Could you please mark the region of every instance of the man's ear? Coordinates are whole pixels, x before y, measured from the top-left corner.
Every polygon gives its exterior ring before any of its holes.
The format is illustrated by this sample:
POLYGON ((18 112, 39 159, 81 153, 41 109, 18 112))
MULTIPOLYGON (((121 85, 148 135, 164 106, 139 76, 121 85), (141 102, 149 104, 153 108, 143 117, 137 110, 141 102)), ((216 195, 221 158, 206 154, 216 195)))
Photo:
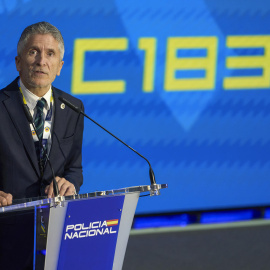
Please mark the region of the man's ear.
POLYGON ((61 70, 63 66, 64 62, 65 61, 60 61, 57 73, 57 76, 60 76, 61 70))
POLYGON ((16 68, 19 73, 21 70, 21 60, 20 56, 16 56, 15 59, 16 68))

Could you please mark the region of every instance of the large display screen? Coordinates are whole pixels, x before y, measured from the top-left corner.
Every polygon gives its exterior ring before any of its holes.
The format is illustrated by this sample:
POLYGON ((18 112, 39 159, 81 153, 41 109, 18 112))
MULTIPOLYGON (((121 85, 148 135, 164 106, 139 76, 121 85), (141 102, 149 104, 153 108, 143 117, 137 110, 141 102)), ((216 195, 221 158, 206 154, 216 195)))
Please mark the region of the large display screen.
MULTIPOLYGON (((91 0, 53 0, 40 1, 32 0, 0 0, 0 53, 0 85, 2 89, 18 75, 15 66, 16 46, 21 33, 26 26, 39 21, 48 21, 60 29, 64 37, 66 50, 61 76, 54 81, 55 86, 83 100, 87 114, 149 159, 155 172, 157 183, 168 183, 169 188, 162 191, 161 196, 141 198, 136 214, 157 213, 254 206, 270 204, 270 21, 270 1, 255 1, 177 0, 91 0)), ((150 184, 146 162, 91 122, 86 119, 83 146, 84 184, 81 189, 81 193, 150 184)))

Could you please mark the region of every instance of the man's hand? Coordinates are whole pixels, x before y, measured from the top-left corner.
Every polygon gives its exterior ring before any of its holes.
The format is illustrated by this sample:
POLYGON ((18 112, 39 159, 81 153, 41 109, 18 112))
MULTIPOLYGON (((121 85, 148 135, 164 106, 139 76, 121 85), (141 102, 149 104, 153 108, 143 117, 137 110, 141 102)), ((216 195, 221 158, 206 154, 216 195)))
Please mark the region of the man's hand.
MULTIPOLYGON (((56 176, 56 178, 55 178, 58 185, 59 191, 59 195, 62 196, 67 196, 74 195, 76 191, 74 185, 68 181, 64 178, 59 178, 61 177, 56 176)), ((46 186, 45 190, 45 194, 49 195, 48 196, 48 198, 50 198, 54 197, 53 188, 53 180, 50 185, 46 186)))
POLYGON ((12 204, 12 200, 13 196, 9 193, 6 193, 2 191, 0 191, 0 207, 10 205, 12 204))

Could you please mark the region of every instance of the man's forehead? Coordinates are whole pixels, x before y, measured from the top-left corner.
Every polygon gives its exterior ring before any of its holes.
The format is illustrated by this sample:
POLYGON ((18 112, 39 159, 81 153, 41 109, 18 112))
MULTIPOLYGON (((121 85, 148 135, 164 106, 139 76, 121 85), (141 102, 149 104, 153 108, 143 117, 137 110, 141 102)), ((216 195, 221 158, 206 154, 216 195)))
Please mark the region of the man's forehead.
POLYGON ((59 42, 50 34, 34 34, 30 36, 27 41, 26 46, 27 47, 42 45, 44 45, 52 47, 57 47, 59 46, 59 42))

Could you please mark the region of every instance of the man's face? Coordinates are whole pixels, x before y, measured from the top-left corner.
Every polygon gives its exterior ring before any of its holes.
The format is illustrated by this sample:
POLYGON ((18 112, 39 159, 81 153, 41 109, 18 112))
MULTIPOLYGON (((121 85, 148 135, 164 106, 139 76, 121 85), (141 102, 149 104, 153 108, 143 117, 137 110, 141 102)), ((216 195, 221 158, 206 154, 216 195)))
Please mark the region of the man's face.
POLYGON ((60 58, 60 52, 58 43, 51 34, 47 34, 43 35, 41 34, 37 34, 30 37, 27 42, 20 56, 17 56, 15 59, 17 71, 19 72, 21 79, 23 83, 30 91, 39 96, 43 96, 49 89, 51 84, 55 79, 56 75, 59 76, 64 62, 60 58))

